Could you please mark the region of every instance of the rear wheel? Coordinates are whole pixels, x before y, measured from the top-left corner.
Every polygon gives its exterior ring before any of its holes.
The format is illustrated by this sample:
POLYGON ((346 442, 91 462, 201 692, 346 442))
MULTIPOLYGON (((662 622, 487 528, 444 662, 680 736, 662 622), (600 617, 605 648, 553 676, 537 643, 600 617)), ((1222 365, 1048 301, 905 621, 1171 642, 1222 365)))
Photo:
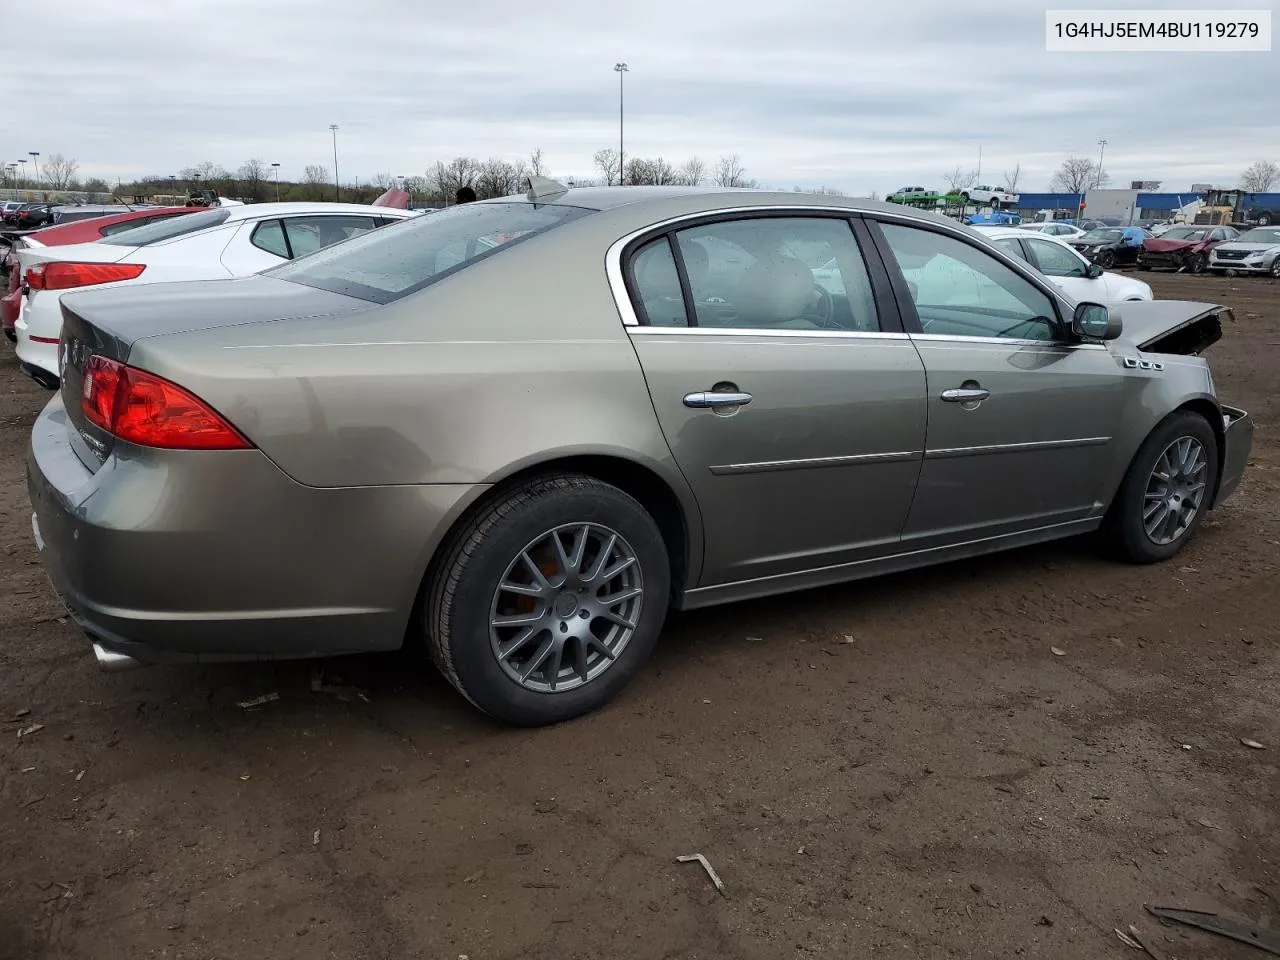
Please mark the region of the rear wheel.
POLYGON ((1269 226, 1274 222, 1270 213, 1264 213, 1259 216, 1257 221, 1259 226, 1269 226))
POLYGON ((1178 411, 1165 418, 1147 438, 1132 461, 1114 501, 1108 520, 1113 541, 1127 559, 1137 563, 1153 563, 1168 559, 1181 550, 1203 518, 1217 475, 1218 456, 1217 441, 1212 429, 1203 416, 1189 411, 1178 411))
POLYGON ((640 503, 617 488, 583 475, 563 474, 529 481, 482 510, 455 536, 432 583, 425 611, 425 629, 432 658, 448 680, 476 707, 504 721, 521 726, 537 726, 567 720, 601 707, 619 693, 652 652, 665 618, 670 592, 669 558, 658 527, 640 503))

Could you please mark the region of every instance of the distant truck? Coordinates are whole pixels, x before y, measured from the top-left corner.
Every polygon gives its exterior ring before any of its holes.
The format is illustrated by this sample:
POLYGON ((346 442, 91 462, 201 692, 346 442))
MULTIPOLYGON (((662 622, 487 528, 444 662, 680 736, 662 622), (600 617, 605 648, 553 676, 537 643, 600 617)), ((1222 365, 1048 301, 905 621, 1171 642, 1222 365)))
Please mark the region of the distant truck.
POLYGON ((1238 189, 1211 189, 1206 192, 1203 203, 1194 216, 1194 224, 1199 225, 1231 225, 1242 227, 1251 225, 1266 226, 1280 224, 1280 206, 1263 206, 1248 199, 1257 196, 1238 189))
POLYGON ((1020 195, 989 185, 978 185, 966 189, 960 193, 965 201, 981 205, 989 205, 995 208, 1002 206, 1011 206, 1017 203, 1020 195))

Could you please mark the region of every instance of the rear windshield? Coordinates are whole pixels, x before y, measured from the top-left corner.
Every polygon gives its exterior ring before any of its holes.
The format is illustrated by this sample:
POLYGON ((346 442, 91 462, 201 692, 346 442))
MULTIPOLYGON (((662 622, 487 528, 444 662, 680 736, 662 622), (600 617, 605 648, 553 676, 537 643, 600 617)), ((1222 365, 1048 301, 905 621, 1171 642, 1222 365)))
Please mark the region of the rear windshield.
POLYGON ((431 215, 403 220, 264 272, 266 275, 381 304, 404 297, 503 249, 585 215, 591 211, 569 206, 513 202, 459 205, 431 215))
POLYGON ((150 224, 126 231, 118 235, 105 237, 97 241, 99 243, 132 247, 148 245, 178 237, 221 224, 227 220, 230 215, 230 209, 214 209, 203 212, 188 214, 150 224))

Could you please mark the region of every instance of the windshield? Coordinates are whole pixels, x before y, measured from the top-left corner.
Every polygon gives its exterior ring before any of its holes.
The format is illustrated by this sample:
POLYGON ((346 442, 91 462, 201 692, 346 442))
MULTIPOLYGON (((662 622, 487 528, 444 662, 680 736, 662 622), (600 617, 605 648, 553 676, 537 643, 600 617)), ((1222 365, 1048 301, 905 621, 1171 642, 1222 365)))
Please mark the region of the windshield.
POLYGON ((1203 229, 1179 228, 1167 230, 1160 239, 1173 240, 1202 240, 1206 235, 1207 231, 1203 229))
POLYGON ((1247 231, 1236 239, 1240 242, 1262 243, 1275 244, 1280 244, 1280 227, 1269 227, 1267 228, 1255 228, 1247 231))
POLYGON ((266 271, 266 275, 382 304, 404 297, 499 251, 591 212, 578 207, 514 202, 458 205, 427 217, 410 218, 266 271))
POLYGON ((226 221, 230 215, 230 211, 225 209, 216 209, 203 212, 182 215, 125 231, 96 241, 103 244, 133 247, 148 245, 175 238, 220 224, 226 221))
POLYGON ((1122 239, 1122 232, 1118 230, 1095 229, 1087 232, 1080 240, 1103 242, 1112 242, 1122 239))

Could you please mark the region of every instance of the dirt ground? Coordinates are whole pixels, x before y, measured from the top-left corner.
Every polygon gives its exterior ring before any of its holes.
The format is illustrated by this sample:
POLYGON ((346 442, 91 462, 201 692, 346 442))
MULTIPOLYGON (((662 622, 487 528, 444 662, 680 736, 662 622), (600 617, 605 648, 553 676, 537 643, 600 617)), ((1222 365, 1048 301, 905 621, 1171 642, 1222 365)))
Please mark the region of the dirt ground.
POLYGON ((46 394, 19 374, 8 347, 0 364, 0 702, 0 958, 171 958, 568 960, 572 958, 998 957, 1089 958, 1136 956, 1113 932, 1134 923, 1171 957, 1252 957, 1252 947, 1154 922, 1142 904, 1197 907, 1280 925, 1280 282, 1155 275, 1157 295, 1232 304, 1240 321, 1210 353, 1220 394, 1256 416, 1256 453, 1241 489, 1171 564, 1142 568, 1114 564, 1082 540, 866 583, 674 617, 645 673, 610 709, 558 728, 515 732, 482 719, 432 673, 405 655, 328 661, 317 693, 309 664, 165 668, 103 675, 47 585, 31 537, 23 461, 28 429, 46 394), (675 862, 694 851, 706 855, 727 886, 722 898, 698 865, 675 862), (280 700, 246 710, 237 703, 275 691, 280 700))

